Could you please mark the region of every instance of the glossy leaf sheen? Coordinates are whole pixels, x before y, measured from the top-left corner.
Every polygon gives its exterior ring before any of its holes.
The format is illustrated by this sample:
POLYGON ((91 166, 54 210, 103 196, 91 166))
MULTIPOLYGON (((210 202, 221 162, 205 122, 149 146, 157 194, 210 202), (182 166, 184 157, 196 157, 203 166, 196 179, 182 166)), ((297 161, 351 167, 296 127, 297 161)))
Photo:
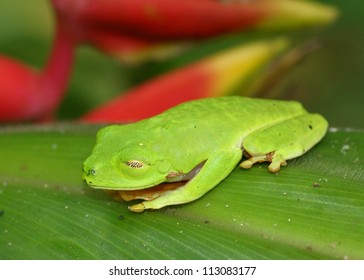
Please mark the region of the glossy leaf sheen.
POLYGON ((364 246, 362 240, 364 233, 364 172, 363 168, 364 142, 364 133, 357 131, 342 131, 330 132, 321 143, 307 154, 291 162, 276 175, 268 172, 265 163, 248 170, 237 169, 217 187, 198 201, 185 205, 170 207, 161 210, 135 214, 127 211, 127 204, 118 202, 102 191, 89 188, 81 181, 81 167, 83 161, 91 151, 95 141, 96 126, 64 126, 47 127, 3 128, 0 133, 0 259, 318 259, 364 259, 364 246))

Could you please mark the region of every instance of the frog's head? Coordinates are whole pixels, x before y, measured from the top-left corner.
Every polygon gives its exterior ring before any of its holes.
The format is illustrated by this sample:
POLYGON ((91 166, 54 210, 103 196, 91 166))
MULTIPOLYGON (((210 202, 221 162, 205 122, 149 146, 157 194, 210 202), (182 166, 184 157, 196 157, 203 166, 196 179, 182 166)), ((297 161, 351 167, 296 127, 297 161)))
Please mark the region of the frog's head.
MULTIPOLYGON (((142 141, 141 138, 134 134, 127 134, 127 132, 134 130, 125 129, 121 126, 109 126, 102 129, 98 132, 96 144, 92 153, 86 160, 83 165, 83 178, 87 184, 95 188, 111 189, 118 190, 136 190, 151 187, 166 181, 166 179, 171 169, 171 164, 159 156, 158 153, 142 141)), ((144 133, 139 131, 139 135, 144 133)))

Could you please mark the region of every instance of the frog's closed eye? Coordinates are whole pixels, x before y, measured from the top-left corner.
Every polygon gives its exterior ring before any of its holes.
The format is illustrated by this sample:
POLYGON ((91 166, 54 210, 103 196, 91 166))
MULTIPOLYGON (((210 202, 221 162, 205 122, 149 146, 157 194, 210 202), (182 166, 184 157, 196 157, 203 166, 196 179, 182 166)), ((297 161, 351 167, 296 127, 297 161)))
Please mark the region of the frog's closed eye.
POLYGON ((121 166, 123 174, 125 175, 133 177, 137 177, 143 175, 149 170, 150 166, 150 165, 142 161, 133 159, 134 160, 129 160, 122 162, 122 166, 121 166))
POLYGON ((130 161, 126 161, 125 164, 130 167, 133 168, 141 168, 145 165, 142 161, 134 160, 128 160, 130 161))

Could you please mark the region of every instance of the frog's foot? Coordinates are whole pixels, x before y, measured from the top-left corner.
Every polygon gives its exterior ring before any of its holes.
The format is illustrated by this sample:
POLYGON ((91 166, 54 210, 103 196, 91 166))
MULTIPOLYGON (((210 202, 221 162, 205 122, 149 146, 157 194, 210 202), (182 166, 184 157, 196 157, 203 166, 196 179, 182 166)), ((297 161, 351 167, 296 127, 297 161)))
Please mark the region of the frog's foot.
POLYGON ((281 155, 273 153, 273 155, 271 156, 269 161, 272 163, 268 166, 268 170, 273 173, 275 173, 279 171, 281 166, 283 166, 287 165, 287 163, 285 159, 281 155))
POLYGON ((256 156, 252 156, 246 160, 242 162, 239 166, 246 169, 251 168, 255 163, 260 162, 271 162, 271 163, 268 168, 269 172, 275 173, 279 171, 281 166, 285 166, 287 164, 286 161, 283 156, 278 153, 272 152, 265 155, 256 156))
POLYGON ((119 191, 119 196, 125 201, 130 201, 138 199, 146 200, 150 200, 154 199, 160 195, 158 193, 146 192, 141 191, 137 190, 138 191, 119 191))
MULTIPOLYGON (((152 201, 157 198, 163 196, 163 195, 180 187, 186 183, 184 182, 174 182, 172 183, 163 183, 148 189, 128 191, 118 191, 118 197, 125 201, 130 201, 140 199, 146 201, 152 201)), ((144 202, 141 202, 141 203, 129 206, 129 209, 134 212, 142 212, 147 208, 144 204, 144 202)))
POLYGON ((156 186, 152 188, 138 191, 122 191, 124 200, 128 201, 136 199, 141 199, 145 201, 132 205, 131 204, 128 208, 130 211, 138 213, 142 212, 147 209, 159 209, 158 204, 154 201, 162 197, 174 192, 178 189, 183 187, 187 182, 176 182, 172 183, 164 183, 156 186), (130 192, 134 194, 124 194, 130 192), (136 196, 132 195, 136 194, 136 196))
POLYGON ((145 200, 149 201, 155 199, 163 194, 167 192, 175 189, 179 187, 184 184, 186 183, 184 182, 176 182, 172 183, 163 183, 153 187, 146 189, 140 190, 118 191, 119 196, 125 201, 130 201, 138 199, 145 200))
POLYGON ((263 162, 267 161, 267 155, 262 155, 264 156, 252 156, 246 160, 242 162, 241 162, 239 166, 243 168, 247 169, 251 168, 254 164, 259 162, 263 162))

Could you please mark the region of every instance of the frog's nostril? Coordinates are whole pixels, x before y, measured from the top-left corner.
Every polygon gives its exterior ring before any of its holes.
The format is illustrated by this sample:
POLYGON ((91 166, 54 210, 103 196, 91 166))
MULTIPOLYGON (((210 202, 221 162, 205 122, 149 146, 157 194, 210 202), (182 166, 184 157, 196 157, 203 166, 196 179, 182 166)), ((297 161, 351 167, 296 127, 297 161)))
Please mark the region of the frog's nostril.
POLYGON ((88 176, 91 175, 95 175, 96 173, 95 169, 93 168, 87 167, 89 166, 84 165, 83 168, 83 173, 88 176))

